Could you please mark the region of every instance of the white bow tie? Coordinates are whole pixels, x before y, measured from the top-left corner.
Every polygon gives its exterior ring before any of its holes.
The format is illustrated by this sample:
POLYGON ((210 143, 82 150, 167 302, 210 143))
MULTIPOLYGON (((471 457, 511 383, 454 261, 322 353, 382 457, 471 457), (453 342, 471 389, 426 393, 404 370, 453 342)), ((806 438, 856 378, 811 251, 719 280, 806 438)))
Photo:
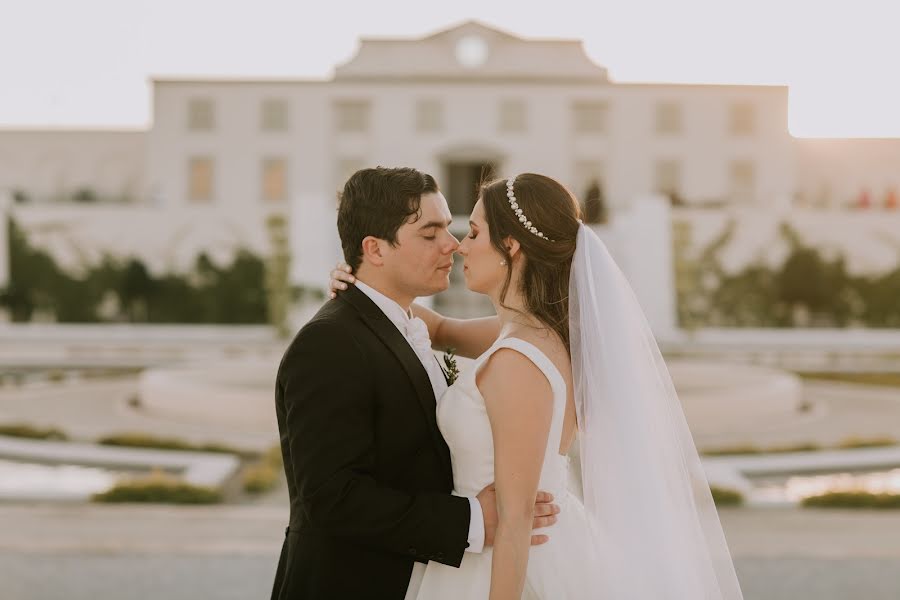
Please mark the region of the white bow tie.
POLYGON ((426 371, 433 388, 435 399, 439 402, 447 388, 447 383, 442 369, 433 353, 427 326, 423 320, 417 317, 409 320, 406 324, 406 337, 426 371))
POLYGON ((429 335, 427 326, 421 318, 415 317, 406 322, 406 335, 410 343, 423 362, 427 359, 432 360, 434 359, 431 348, 431 341, 429 335))

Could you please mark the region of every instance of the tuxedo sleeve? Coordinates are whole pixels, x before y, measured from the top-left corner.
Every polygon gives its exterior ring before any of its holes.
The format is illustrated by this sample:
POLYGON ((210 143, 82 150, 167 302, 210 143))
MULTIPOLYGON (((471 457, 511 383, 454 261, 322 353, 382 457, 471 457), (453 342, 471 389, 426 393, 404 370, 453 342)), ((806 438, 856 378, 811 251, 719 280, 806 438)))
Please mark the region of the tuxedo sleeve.
POLYGON ((334 536, 345 537, 362 544, 405 555, 422 562, 432 560, 458 567, 466 547, 470 516, 470 505, 468 499, 439 493, 407 493, 380 485, 373 477, 375 465, 375 410, 373 373, 362 348, 340 322, 309 323, 299 334, 281 367, 278 384, 282 385, 293 475, 308 526, 334 536))

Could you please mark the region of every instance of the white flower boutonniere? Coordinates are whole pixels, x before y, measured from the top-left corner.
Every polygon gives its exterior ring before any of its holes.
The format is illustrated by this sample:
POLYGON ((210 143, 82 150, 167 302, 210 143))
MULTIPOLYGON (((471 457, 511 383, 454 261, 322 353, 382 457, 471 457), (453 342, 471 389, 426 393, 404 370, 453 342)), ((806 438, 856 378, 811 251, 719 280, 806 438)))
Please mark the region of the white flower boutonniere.
POLYGON ((458 379, 459 371, 458 366, 454 354, 455 348, 450 348, 445 351, 443 358, 444 365, 441 367, 446 381, 449 387, 451 385, 458 379))

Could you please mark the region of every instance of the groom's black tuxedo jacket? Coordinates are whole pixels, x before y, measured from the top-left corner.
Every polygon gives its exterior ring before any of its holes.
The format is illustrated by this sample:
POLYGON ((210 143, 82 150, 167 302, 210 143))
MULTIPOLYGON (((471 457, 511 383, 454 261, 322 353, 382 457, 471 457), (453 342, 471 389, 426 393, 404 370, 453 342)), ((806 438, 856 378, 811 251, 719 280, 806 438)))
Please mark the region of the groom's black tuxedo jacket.
POLYGON ((290 520, 276 575, 272 598, 279 600, 322 599, 403 599, 414 562, 432 560, 459 567, 467 542, 470 512, 468 499, 453 496, 450 453, 436 425, 434 393, 427 374, 416 354, 396 327, 365 294, 353 286, 325 304, 289 345, 280 365, 276 383, 276 410, 290 501, 290 520))

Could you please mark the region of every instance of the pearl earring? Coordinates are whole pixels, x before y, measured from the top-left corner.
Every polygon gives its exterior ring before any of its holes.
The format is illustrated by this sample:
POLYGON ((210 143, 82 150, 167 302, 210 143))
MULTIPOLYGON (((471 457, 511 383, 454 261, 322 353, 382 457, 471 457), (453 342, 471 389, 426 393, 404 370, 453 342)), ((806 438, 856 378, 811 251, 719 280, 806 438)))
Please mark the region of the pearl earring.
POLYGON ((505 260, 501 260, 500 263, 501 266, 506 266, 506 262, 505 260))

